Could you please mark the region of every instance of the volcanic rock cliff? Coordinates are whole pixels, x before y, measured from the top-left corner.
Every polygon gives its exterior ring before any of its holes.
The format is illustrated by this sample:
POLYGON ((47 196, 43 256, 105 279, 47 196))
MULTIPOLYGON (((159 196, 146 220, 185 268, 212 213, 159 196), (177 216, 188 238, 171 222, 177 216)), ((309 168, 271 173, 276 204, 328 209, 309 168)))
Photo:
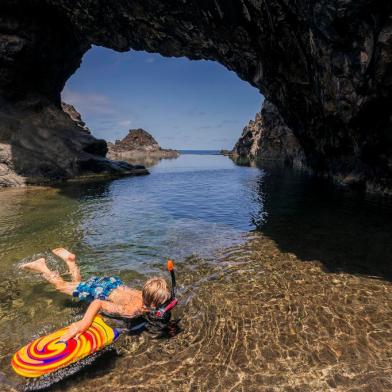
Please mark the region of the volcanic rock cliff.
POLYGON ((143 129, 139 128, 140 129, 131 129, 125 137, 121 140, 116 140, 115 144, 108 143, 108 157, 115 159, 121 158, 121 159, 141 157, 171 158, 175 158, 179 156, 178 151, 170 149, 162 149, 152 135, 143 129))
POLYGON ((298 168, 306 167, 306 159, 302 148, 298 140, 291 129, 287 127, 274 104, 266 100, 263 104, 261 111, 256 114, 255 120, 251 120, 248 125, 244 128, 241 136, 230 154, 230 156, 240 163, 248 161, 260 161, 264 160, 271 161, 279 161, 298 168))
MULTIPOLYGON (((275 107, 300 144, 307 165, 315 172, 343 180, 348 178, 369 190, 391 192, 392 185, 392 2, 381 0, 232 0, 175 0, 171 1, 149 0, 93 0, 1 0, 0 8, 0 142, 11 152, 3 163, 7 168, 13 161, 16 173, 26 174, 24 140, 30 140, 30 151, 44 150, 45 140, 60 138, 70 153, 77 157, 85 145, 72 142, 74 133, 69 134, 61 111, 60 94, 66 81, 78 67, 84 53, 94 44, 120 51, 134 49, 160 53, 166 56, 186 56, 193 59, 208 59, 218 61, 260 90, 275 107), (50 130, 44 123, 48 115, 52 121, 50 130), (43 142, 34 147, 33 142, 38 139, 43 142)), ((47 148, 44 165, 49 173, 59 163, 52 149, 47 148)), ((81 169, 76 158, 62 168, 76 175, 81 169)), ((87 144, 95 145, 91 137, 87 144)), ((40 162, 29 162, 29 167, 40 162)), ((39 171, 45 176, 42 166, 39 171)))

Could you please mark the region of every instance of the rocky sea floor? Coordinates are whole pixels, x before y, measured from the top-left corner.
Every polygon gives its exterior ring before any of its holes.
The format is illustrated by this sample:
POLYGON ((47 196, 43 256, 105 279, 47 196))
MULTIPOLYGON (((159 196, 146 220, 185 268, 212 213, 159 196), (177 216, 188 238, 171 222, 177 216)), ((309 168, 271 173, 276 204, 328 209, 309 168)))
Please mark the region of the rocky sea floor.
POLYGON ((384 280, 345 273, 328 273, 316 260, 303 262, 291 253, 281 252, 273 240, 260 234, 252 234, 246 243, 226 250, 212 267, 209 262, 191 258, 177 267, 180 278, 181 303, 174 315, 179 318, 182 331, 171 339, 157 339, 147 334, 136 336, 123 336, 116 345, 117 353, 101 359, 87 371, 54 387, 55 391, 86 391, 277 391, 388 391, 392 389, 392 285, 384 280))

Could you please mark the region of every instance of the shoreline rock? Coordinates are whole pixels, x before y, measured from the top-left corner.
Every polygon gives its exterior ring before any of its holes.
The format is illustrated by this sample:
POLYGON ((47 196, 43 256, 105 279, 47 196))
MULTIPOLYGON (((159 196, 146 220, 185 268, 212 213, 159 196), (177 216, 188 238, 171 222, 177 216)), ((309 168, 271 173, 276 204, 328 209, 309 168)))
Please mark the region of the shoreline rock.
POLYGON ((80 117, 76 116, 75 122, 69 111, 65 112, 57 106, 49 104, 43 107, 32 102, 31 105, 18 107, 3 105, 0 109, 0 187, 52 184, 72 179, 114 177, 133 175, 148 174, 147 170, 140 166, 134 166, 126 162, 114 161, 106 158, 107 146, 104 140, 97 139, 87 132, 80 117))
POLYGON ((228 155, 236 164, 241 165, 255 164, 260 166, 268 162, 283 164, 297 169, 304 170, 309 173, 318 176, 328 178, 340 186, 345 186, 359 190, 364 189, 370 193, 378 193, 386 195, 392 195, 392 190, 387 186, 383 186, 376 182, 367 180, 361 172, 346 173, 332 172, 317 172, 309 165, 303 148, 300 140, 296 137, 294 133, 285 123, 282 117, 274 104, 267 100, 264 100, 261 111, 256 114, 255 119, 250 121, 244 128, 240 137, 233 149, 228 155))
POLYGON ((296 168, 306 168, 306 161, 304 153, 299 141, 295 136, 293 132, 284 122, 275 105, 266 99, 262 106, 261 111, 257 113, 255 119, 250 121, 244 128, 240 137, 230 154, 233 160, 242 163, 249 161, 277 161, 296 168))

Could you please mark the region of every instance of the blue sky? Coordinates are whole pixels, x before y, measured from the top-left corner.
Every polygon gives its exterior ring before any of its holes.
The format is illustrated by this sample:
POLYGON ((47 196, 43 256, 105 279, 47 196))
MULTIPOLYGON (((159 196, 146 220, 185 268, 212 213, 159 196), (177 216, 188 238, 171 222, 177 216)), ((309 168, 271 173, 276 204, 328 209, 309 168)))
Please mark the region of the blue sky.
POLYGON ((207 61, 192 61, 185 58, 166 58, 159 55, 135 51, 120 53, 102 47, 93 47, 84 57, 81 67, 68 81, 62 94, 63 100, 74 105, 95 136, 110 141, 124 137, 130 128, 143 128, 148 131, 155 137, 162 147, 180 149, 231 149, 249 120, 254 118, 256 112, 260 109, 263 98, 257 90, 218 63, 207 61))

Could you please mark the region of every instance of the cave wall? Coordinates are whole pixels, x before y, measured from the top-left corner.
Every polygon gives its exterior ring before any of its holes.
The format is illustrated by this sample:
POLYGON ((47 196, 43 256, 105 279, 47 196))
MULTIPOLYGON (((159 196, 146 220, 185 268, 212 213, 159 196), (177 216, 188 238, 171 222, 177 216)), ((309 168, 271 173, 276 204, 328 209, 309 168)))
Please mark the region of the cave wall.
POLYGON ((76 2, 63 0, 3 0, 0 5, 0 102, 19 107, 46 105, 60 108, 60 93, 66 80, 76 69, 84 52, 94 43, 120 51, 132 49, 158 52, 166 56, 185 56, 195 59, 209 59, 218 61, 260 90, 276 107, 284 121, 293 132, 305 154, 306 164, 315 172, 362 185, 369 190, 388 192, 392 187, 392 105, 392 2, 377 0, 240 0, 132 0, 80 0, 76 2))

